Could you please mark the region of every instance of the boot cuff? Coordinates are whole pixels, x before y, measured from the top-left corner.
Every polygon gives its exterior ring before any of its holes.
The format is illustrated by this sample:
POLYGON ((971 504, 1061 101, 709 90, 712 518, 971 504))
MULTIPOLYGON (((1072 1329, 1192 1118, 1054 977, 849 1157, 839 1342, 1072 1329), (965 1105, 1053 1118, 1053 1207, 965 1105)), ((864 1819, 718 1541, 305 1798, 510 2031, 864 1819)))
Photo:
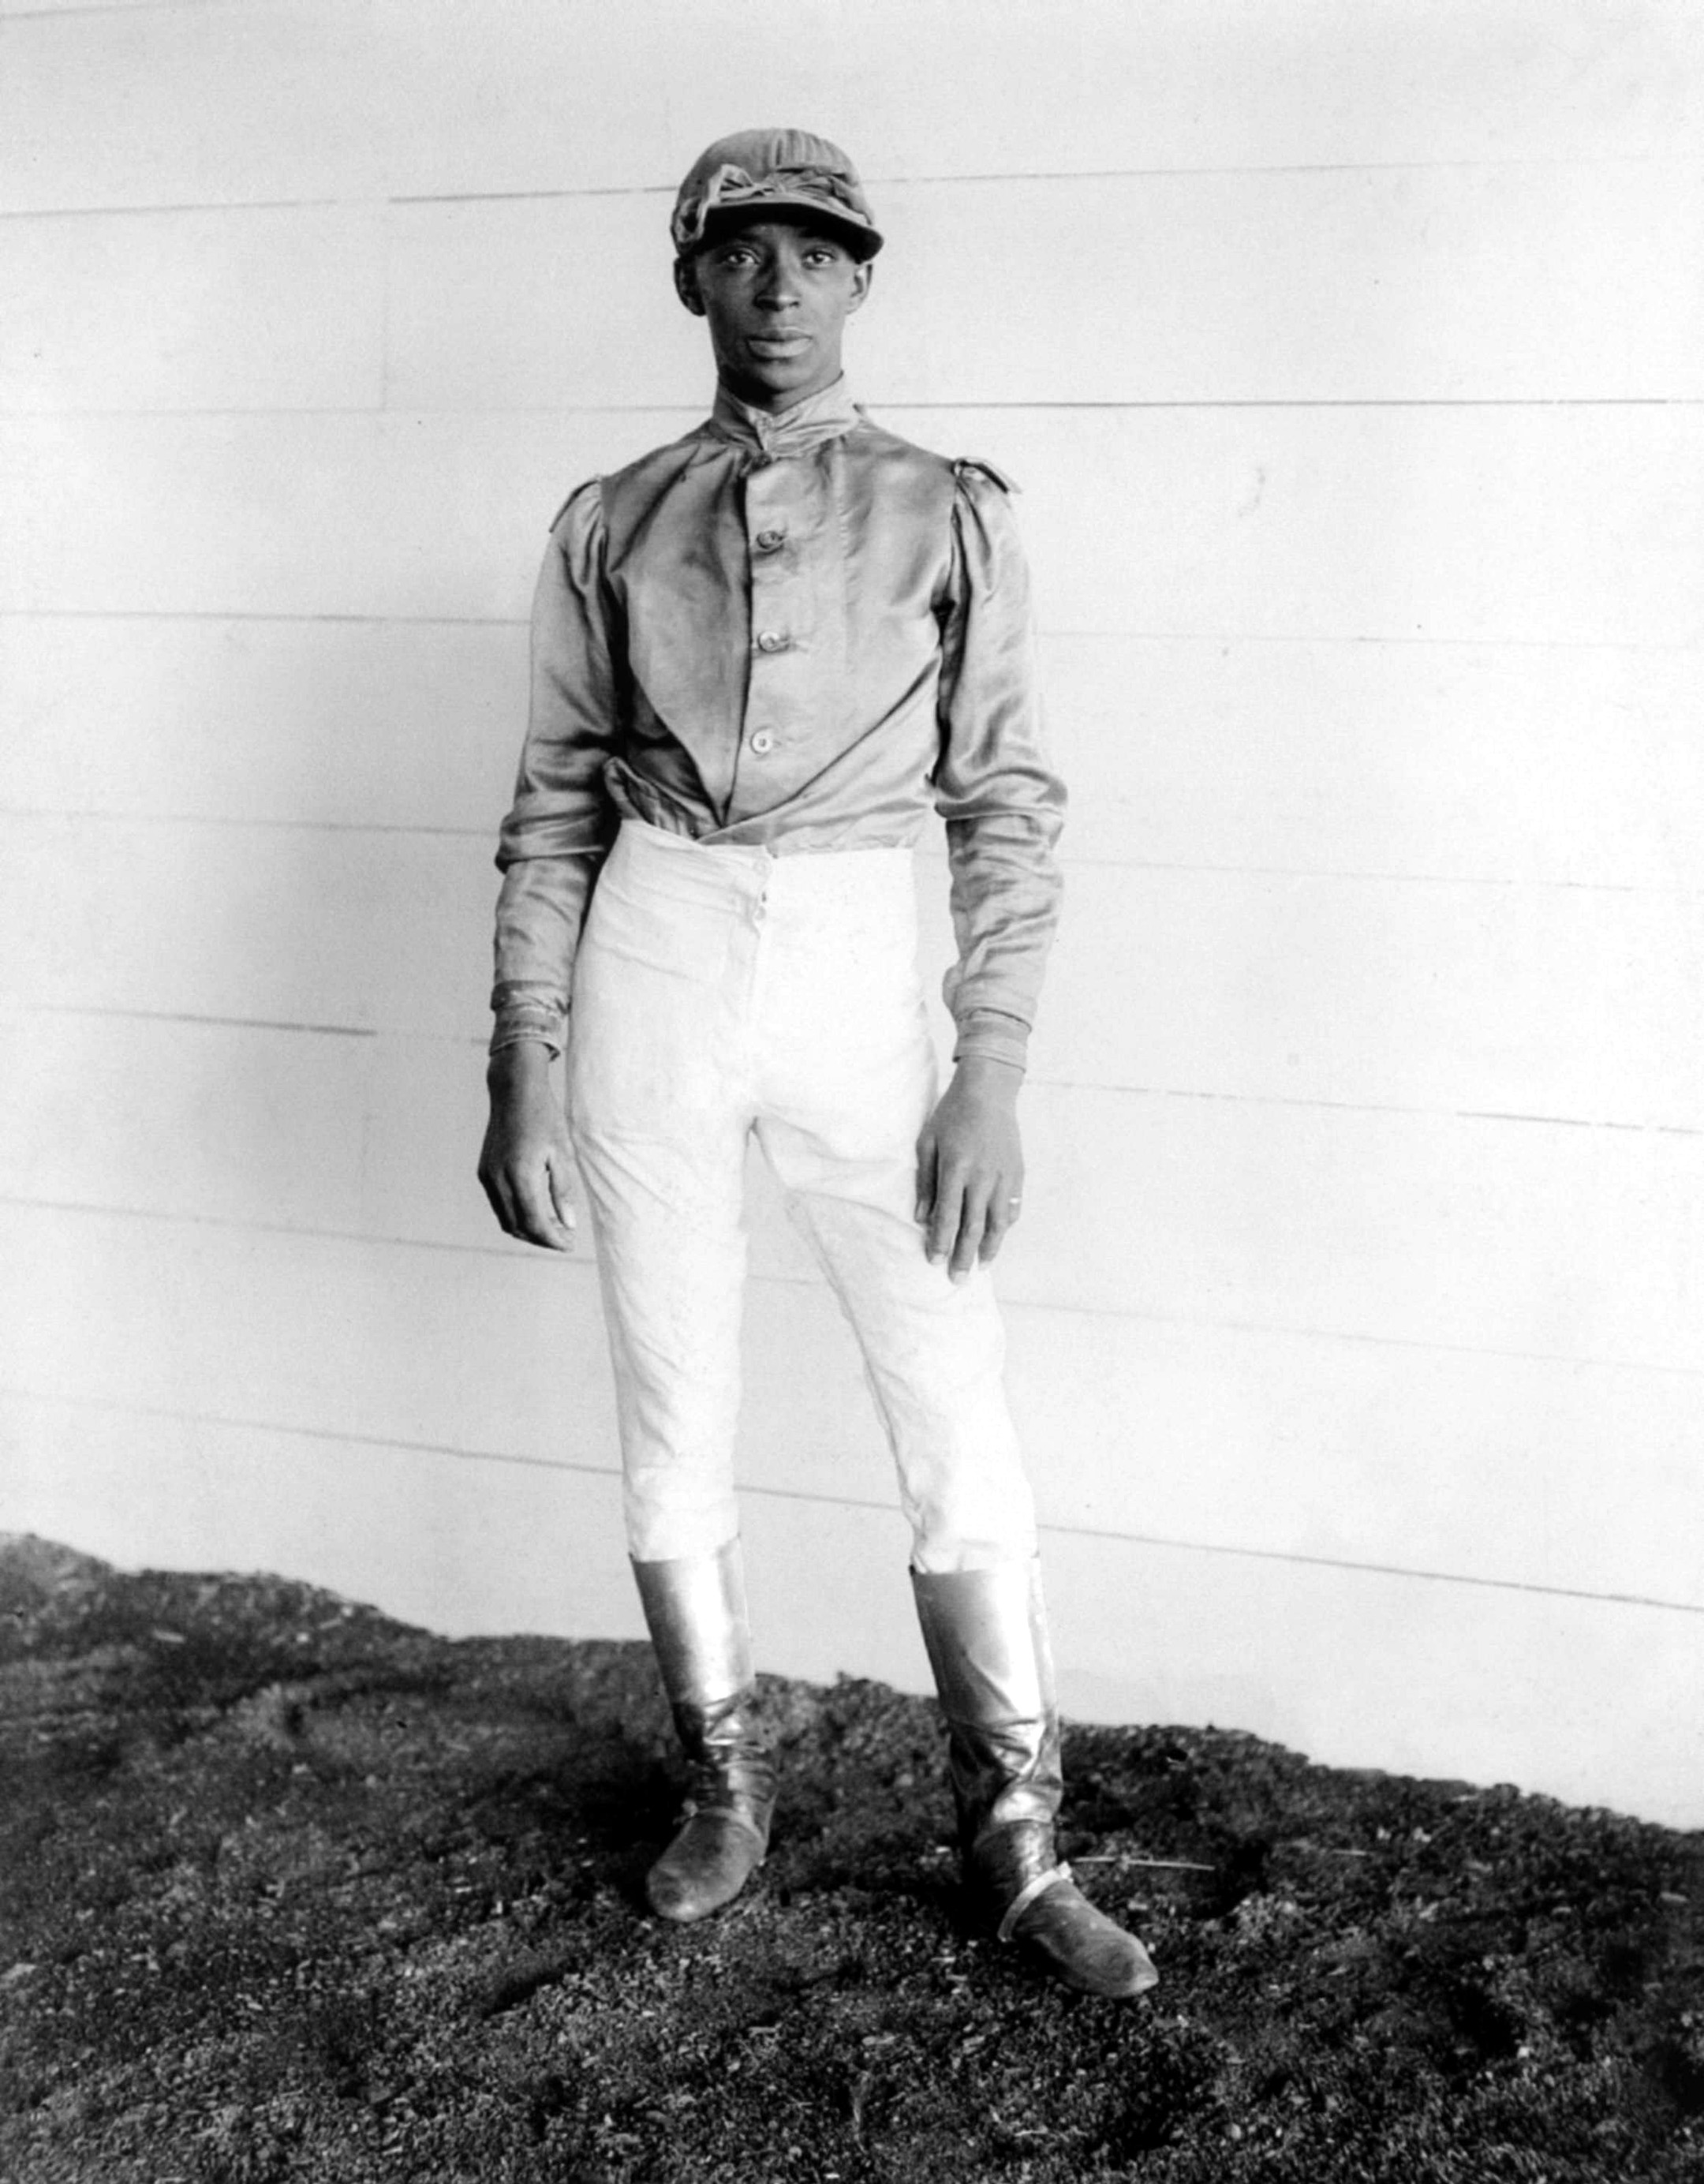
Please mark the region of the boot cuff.
POLYGON ((736 1539, 713 1552, 660 1561, 632 1561, 635 1578, 665 1690, 673 1706, 713 1707, 749 1688, 754 1674, 739 1541, 736 1539))
POLYGON ((911 1573, 919 1621, 944 1712, 950 1721, 983 1726, 1044 1719, 1054 1711, 1053 1675, 1042 1602, 1039 1557, 974 1570, 947 1574, 911 1573))

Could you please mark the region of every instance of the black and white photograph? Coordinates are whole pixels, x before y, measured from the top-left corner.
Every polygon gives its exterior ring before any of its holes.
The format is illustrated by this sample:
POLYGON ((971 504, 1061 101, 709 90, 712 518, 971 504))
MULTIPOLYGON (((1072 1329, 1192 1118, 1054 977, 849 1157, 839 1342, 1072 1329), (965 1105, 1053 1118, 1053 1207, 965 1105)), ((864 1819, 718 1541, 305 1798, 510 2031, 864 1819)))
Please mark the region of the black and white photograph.
POLYGON ((1692 2184, 1704 2173, 1704 8, 1695 0, 0 0, 0 2180, 25 2184, 1692 2184))

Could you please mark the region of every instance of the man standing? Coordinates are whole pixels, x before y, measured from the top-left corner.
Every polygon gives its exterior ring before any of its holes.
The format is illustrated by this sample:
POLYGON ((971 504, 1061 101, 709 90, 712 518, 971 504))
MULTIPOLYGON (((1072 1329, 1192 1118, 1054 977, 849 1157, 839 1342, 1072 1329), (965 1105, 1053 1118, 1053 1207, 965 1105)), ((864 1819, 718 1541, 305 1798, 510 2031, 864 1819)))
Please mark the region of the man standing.
POLYGON ((549 1062, 567 1048, 569 1113, 594 1228, 619 1401, 628 1540, 642 1603, 693 1783, 685 1824, 647 1879, 654 1910, 687 1921, 730 1902, 765 1855, 777 1784, 757 1712, 732 1484, 746 1140, 755 1134, 854 1327, 898 1468, 918 1614, 944 1714, 967 1881, 988 1923, 1082 1991, 1134 1995, 1158 1977, 1142 1945, 1088 1904, 1054 1854, 1060 1743, 1029 1492, 1002 1390, 1002 1333, 987 1270, 1022 1203, 1016 1095, 1060 890, 1054 850, 1065 798, 1042 748, 1024 563, 998 473, 917 448, 874 425, 848 398, 840 360, 845 321, 866 301, 882 236, 847 156, 808 132, 767 128, 711 145, 682 184, 672 220, 678 296, 708 326, 719 380, 712 416, 695 432, 574 493, 555 520, 534 604, 531 714, 514 805, 502 831, 489 1124, 480 1175, 504 1229, 547 1248, 568 1248, 572 1156, 549 1062), (910 850, 933 809, 945 818, 958 960, 945 985, 956 1032, 952 1078, 938 1098, 917 969, 910 850))

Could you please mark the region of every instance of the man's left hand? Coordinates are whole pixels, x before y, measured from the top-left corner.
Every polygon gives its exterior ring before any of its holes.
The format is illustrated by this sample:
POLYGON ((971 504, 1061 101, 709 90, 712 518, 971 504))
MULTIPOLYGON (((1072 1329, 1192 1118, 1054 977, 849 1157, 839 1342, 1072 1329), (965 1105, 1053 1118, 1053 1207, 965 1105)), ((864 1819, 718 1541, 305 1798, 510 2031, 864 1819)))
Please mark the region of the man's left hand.
POLYGON ((1023 1073, 1020 1068, 987 1057, 971 1056, 961 1061, 918 1139, 916 1220, 926 1228, 925 1251, 932 1263, 944 1262, 954 1283, 964 1282, 977 1262, 992 1262, 1022 1206, 1023 1162, 1016 1107, 1023 1073))

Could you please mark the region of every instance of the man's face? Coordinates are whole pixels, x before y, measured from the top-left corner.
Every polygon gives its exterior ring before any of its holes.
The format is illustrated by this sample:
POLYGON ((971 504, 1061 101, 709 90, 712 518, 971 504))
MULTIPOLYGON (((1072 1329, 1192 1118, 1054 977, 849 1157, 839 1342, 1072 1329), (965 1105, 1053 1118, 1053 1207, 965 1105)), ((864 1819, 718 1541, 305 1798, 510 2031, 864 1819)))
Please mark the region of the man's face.
POLYGON ((732 227, 675 269, 681 300, 708 322, 720 378, 753 407, 775 410, 788 407, 828 387, 840 374, 842 338, 846 319, 862 302, 870 283, 870 266, 859 263, 828 226, 816 226, 806 215, 782 215, 732 227))

